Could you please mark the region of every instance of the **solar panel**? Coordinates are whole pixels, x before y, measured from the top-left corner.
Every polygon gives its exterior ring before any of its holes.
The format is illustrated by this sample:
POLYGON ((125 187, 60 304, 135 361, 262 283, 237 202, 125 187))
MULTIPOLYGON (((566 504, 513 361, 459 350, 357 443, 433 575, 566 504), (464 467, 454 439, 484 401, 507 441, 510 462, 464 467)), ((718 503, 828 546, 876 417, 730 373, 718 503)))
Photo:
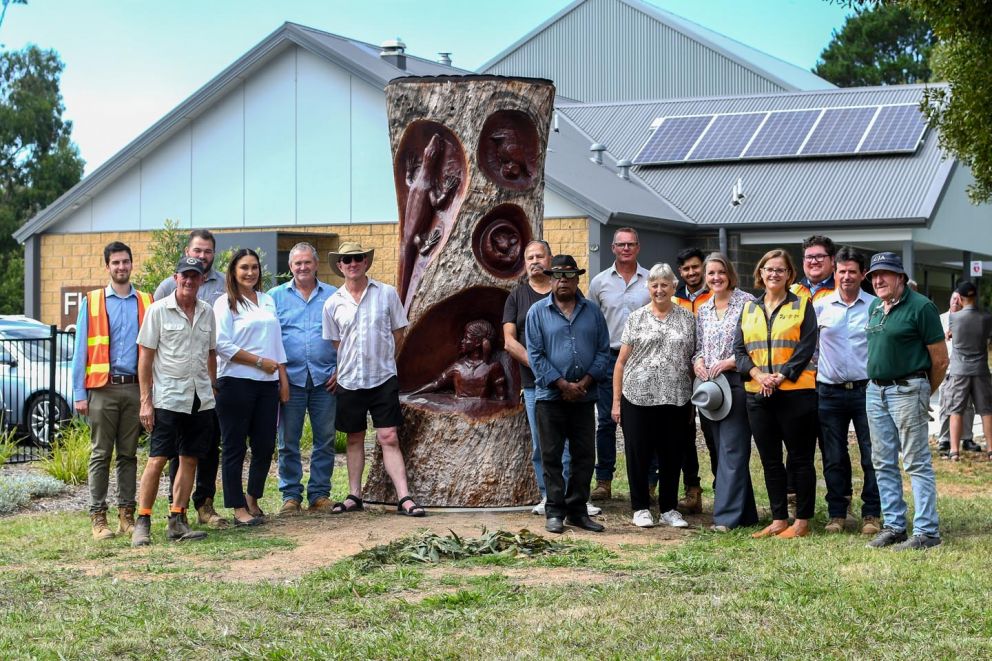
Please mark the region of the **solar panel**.
POLYGON ((743 158, 760 158, 796 156, 807 135, 821 113, 820 109, 813 110, 772 112, 765 123, 760 129, 743 155, 743 158))
POLYGON ((754 132, 764 119, 768 113, 749 113, 745 114, 717 115, 706 132, 686 159, 691 161, 708 160, 722 160, 739 158, 754 132))
POLYGON ((869 107, 841 108, 832 108, 825 110, 820 120, 807 139, 806 143, 800 151, 800 155, 827 155, 854 154, 867 128, 878 110, 877 106, 869 107))
POLYGON ((912 152, 916 150, 926 128, 926 120, 916 104, 911 105, 901 105, 883 106, 858 149, 858 153, 912 152))
POLYGON ((653 133, 634 160, 635 165, 682 161, 710 122, 713 116, 709 115, 699 116, 667 117, 653 133))

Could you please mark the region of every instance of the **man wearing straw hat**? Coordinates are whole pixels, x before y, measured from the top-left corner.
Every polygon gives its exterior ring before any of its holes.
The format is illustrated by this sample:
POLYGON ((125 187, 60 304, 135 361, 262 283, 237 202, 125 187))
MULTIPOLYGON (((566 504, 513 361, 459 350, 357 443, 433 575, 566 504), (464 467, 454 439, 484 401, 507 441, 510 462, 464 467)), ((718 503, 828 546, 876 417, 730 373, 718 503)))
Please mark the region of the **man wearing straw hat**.
POLYGON ((332 341, 337 352, 337 368, 333 378, 337 398, 336 429, 347 434, 347 462, 350 494, 331 509, 334 514, 363 510, 361 482, 364 468, 364 443, 367 426, 367 414, 371 415, 382 452, 384 468, 392 481, 398 498, 397 512, 409 516, 424 516, 426 511, 409 496, 405 464, 398 441, 397 428, 402 423, 396 362, 408 321, 395 288, 367 276, 374 259, 374 249, 365 250, 358 242, 343 242, 337 251, 328 253, 332 270, 345 279, 344 285, 330 296, 323 306, 323 338, 332 341))

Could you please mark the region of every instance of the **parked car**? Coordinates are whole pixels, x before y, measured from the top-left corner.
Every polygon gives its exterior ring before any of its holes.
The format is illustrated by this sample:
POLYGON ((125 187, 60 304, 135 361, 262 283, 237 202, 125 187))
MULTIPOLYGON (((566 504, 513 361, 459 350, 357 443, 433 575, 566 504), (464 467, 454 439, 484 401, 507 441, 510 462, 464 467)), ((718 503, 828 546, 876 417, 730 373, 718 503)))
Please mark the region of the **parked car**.
MULTIPOLYGON (((23 429, 31 442, 41 447, 48 447, 52 441, 49 437, 50 399, 51 327, 38 321, 19 315, 0 315, 0 399, 3 409, 3 424, 8 427, 17 426, 23 429)), ((72 417, 72 359, 74 347, 74 335, 60 332, 56 338, 55 364, 54 411, 57 425, 72 417)))

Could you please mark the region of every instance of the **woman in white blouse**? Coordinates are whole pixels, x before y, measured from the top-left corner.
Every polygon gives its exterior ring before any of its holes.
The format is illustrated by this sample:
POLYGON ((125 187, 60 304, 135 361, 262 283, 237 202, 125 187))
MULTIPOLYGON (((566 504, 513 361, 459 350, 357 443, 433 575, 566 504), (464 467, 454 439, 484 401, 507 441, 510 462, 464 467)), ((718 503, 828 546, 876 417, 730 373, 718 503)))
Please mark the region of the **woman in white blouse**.
POLYGON ((722 420, 711 420, 701 415, 701 424, 710 427, 717 459, 717 466, 714 499, 714 531, 724 532, 739 526, 750 526, 759 523, 750 474, 751 433, 746 410, 745 393, 740 376, 737 372, 734 351, 734 337, 745 304, 754 300, 753 296, 737 288, 738 276, 731 262, 722 253, 711 253, 702 266, 707 287, 714 295, 699 308, 696 323, 696 354, 694 358, 694 373, 700 380, 709 381, 722 373, 729 383, 732 403, 729 413, 722 420))
POLYGON ((621 336, 621 346, 614 372, 612 417, 623 428, 627 469, 634 525, 649 528, 655 524, 650 511, 648 477, 653 459, 657 458, 659 477, 658 491, 660 522, 673 527, 688 527, 687 523, 676 509, 682 457, 681 443, 691 419, 691 360, 695 347, 695 325, 692 313, 674 304, 672 299, 677 281, 670 265, 657 263, 649 272, 648 288, 651 299, 649 304, 630 313, 621 336))
POLYGON ((243 248, 234 254, 227 270, 226 284, 227 294, 218 298, 214 304, 217 332, 217 363, 216 408, 222 436, 222 477, 225 506, 234 510, 235 525, 253 526, 262 523, 264 514, 258 505, 271 464, 275 445, 279 401, 288 402, 289 390, 285 367, 286 357, 273 298, 261 291, 261 267, 257 252, 243 248), (247 492, 243 487, 242 476, 246 450, 250 444, 252 458, 249 466, 247 492))

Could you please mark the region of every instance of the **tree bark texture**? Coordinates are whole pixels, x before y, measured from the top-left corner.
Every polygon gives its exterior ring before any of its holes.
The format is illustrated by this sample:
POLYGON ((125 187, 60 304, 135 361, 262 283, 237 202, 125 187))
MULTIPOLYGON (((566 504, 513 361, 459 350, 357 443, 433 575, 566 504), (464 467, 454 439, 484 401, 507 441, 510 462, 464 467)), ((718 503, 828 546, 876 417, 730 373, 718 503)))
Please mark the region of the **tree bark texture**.
MULTIPOLYGON (((502 311, 509 292, 525 274, 523 256, 526 243, 542 236, 544 164, 555 87, 547 80, 490 76, 399 77, 385 87, 400 222, 397 288, 411 322, 397 362, 405 424, 398 430, 412 496, 427 507, 490 507, 528 505, 539 498, 532 467, 530 434, 520 394, 519 369, 502 347, 502 311)), ((386 474, 377 447, 364 495, 371 502, 396 503, 395 491, 386 474)))

